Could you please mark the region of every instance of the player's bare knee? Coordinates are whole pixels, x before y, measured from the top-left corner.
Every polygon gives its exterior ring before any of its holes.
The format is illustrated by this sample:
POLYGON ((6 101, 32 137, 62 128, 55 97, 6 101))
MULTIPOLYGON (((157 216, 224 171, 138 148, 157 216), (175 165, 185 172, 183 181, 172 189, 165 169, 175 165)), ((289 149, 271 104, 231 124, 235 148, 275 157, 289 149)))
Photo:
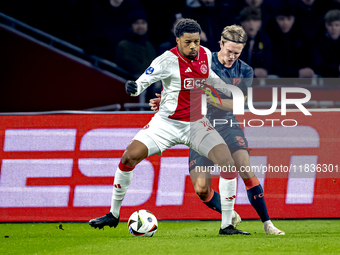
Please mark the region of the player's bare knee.
POLYGON ((134 166, 136 165, 135 162, 134 158, 130 154, 125 152, 122 157, 121 160, 121 162, 125 165, 130 166, 134 166))
POLYGON ((135 166, 141 161, 148 156, 148 149, 143 143, 134 140, 127 148, 124 153, 121 160, 123 164, 127 165, 128 166, 135 166))
POLYGON ((216 146, 209 152, 208 157, 216 164, 222 167, 224 166, 228 167, 232 167, 236 165, 235 164, 234 160, 231 155, 228 148, 225 144, 221 144, 216 146))
POLYGON ((245 158, 237 158, 235 159, 234 160, 236 165, 239 166, 249 166, 250 169, 249 159, 245 158))
POLYGON ((224 166, 228 169, 231 169, 235 167, 235 163, 233 159, 232 158, 228 158, 226 159, 222 159, 220 163, 218 165, 222 167, 224 166))
POLYGON ((139 152, 135 150, 129 151, 130 150, 126 150, 123 155, 121 160, 124 165, 131 166, 135 166, 143 159, 139 152))

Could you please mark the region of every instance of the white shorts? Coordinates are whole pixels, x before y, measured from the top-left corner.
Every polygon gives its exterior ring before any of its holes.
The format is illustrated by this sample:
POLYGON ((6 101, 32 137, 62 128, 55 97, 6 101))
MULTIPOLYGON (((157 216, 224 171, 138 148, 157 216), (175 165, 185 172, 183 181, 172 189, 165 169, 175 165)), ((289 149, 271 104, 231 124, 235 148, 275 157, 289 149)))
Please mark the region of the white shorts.
POLYGON ((141 130, 137 134, 133 139, 141 142, 147 146, 149 151, 148 156, 156 154, 161 155, 163 151, 177 144, 183 144, 193 149, 202 155, 208 157, 208 154, 213 147, 220 144, 225 144, 225 142, 218 132, 212 127, 208 119, 204 117, 198 121, 190 122, 180 121, 162 117, 156 114, 146 126, 141 130))

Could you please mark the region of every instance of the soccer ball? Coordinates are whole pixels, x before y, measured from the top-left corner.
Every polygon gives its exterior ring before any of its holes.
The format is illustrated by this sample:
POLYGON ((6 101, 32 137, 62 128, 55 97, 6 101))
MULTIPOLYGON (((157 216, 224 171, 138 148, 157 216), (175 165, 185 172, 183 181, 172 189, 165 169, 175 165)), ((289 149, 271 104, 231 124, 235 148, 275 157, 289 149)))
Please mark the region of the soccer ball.
POLYGON ((156 218, 150 211, 144 210, 138 210, 133 213, 130 217, 128 221, 128 227, 130 232, 133 236, 137 236, 152 237, 156 231, 158 227, 158 222, 156 218))

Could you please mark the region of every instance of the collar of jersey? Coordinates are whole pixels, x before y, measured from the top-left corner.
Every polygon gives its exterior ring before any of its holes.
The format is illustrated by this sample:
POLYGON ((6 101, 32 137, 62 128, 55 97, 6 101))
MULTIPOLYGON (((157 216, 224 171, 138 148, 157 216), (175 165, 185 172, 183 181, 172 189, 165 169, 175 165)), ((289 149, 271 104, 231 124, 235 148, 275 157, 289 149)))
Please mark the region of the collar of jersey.
POLYGON ((193 60, 187 58, 181 55, 181 54, 178 49, 178 46, 176 46, 176 52, 177 54, 183 61, 188 62, 198 61, 199 59, 200 49, 201 49, 200 47, 197 55, 195 59, 193 60))

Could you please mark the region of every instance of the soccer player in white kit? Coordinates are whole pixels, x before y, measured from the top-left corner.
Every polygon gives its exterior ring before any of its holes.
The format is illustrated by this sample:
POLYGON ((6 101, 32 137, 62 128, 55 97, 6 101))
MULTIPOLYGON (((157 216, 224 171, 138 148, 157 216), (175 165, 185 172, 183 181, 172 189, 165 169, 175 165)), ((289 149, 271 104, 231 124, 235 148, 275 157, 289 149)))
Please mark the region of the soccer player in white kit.
MULTIPOLYGON (((201 114, 201 95, 205 93, 201 88, 207 80, 215 81, 220 79, 211 69, 211 62, 212 54, 207 48, 200 46, 200 38, 201 28, 196 21, 189 19, 182 19, 175 28, 177 47, 165 52, 154 60, 146 71, 135 81, 127 81, 125 85, 127 93, 137 97, 149 86, 155 82, 161 80, 163 85, 161 104, 160 110, 151 120, 133 139, 125 151, 117 169, 115 175, 111 207, 109 213, 104 216, 89 221, 90 226, 101 229, 105 226, 116 227, 119 222, 119 214, 122 202, 132 178, 134 167, 141 161, 149 156, 156 154, 160 155, 165 150, 177 144, 185 144, 202 155, 207 157, 223 169, 231 169, 235 168, 229 149, 223 139, 211 125, 208 119, 201 114)), ((231 200, 225 199, 236 193, 236 183, 227 178, 229 172, 221 172, 219 188, 221 197, 222 217, 221 228, 218 234, 225 235, 241 234, 249 236, 250 233, 235 229, 232 224, 232 219, 234 204, 231 200)))

